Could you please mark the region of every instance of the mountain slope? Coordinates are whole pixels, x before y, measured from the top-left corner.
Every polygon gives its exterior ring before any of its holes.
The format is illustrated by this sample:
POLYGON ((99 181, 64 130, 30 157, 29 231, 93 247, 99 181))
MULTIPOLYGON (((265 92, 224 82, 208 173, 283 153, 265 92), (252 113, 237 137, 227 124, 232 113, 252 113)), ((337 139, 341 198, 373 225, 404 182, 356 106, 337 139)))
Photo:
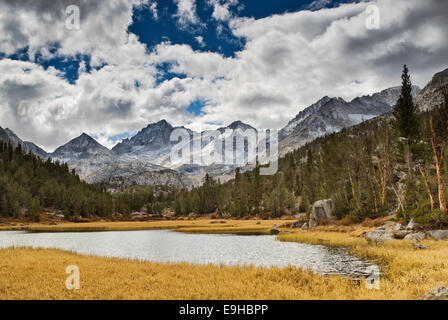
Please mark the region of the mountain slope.
MULTIPOLYGON (((132 137, 123 141, 110 150, 103 146, 85 133, 55 150, 52 154, 48 154, 33 144, 29 143, 21 143, 28 149, 43 157, 50 157, 61 162, 65 162, 83 178, 90 182, 98 183, 115 179, 114 184, 119 182, 126 187, 130 181, 140 184, 147 184, 151 185, 162 182, 175 186, 190 186, 200 184, 206 173, 225 181, 232 177, 237 166, 233 163, 224 163, 208 165, 201 163, 191 163, 189 158, 173 162, 171 158, 172 147, 177 144, 170 141, 171 135, 175 129, 186 129, 190 136, 190 140, 181 142, 202 146, 199 150, 193 150, 193 159, 200 159, 216 150, 216 143, 213 139, 206 141, 201 141, 203 137, 211 132, 196 133, 183 127, 174 127, 164 119, 158 122, 150 124, 132 137)), ((301 112, 284 128, 279 132, 281 156, 319 137, 360 123, 388 112, 392 109, 400 94, 400 87, 383 90, 370 96, 358 97, 349 102, 339 98, 325 97, 301 112)), ((240 121, 236 121, 225 127, 217 129, 226 140, 240 134, 236 129, 244 131, 251 129, 257 131, 253 127, 240 121)), ((233 145, 233 151, 243 159, 243 163, 237 165, 247 169, 252 167, 246 165, 248 152, 246 142, 243 150, 233 145)), ((10 131, 1 129, 0 136, 16 144, 22 141, 10 131)), ((415 86, 414 95, 420 90, 415 86)))
MULTIPOLYGON (((394 87, 382 91, 369 96, 358 97, 349 102, 347 102, 341 98, 333 98, 325 97, 301 112, 285 127, 279 132, 280 146, 280 154, 283 155, 302 146, 308 142, 330 133, 337 132, 344 128, 352 126, 381 115, 392 110, 400 95, 400 87, 394 87)), ((414 96, 417 95, 420 89, 414 85, 414 96)))
POLYGON ((49 155, 52 159, 67 163, 71 169, 75 169, 79 175, 83 178, 95 171, 115 161, 114 155, 110 150, 103 146, 87 134, 83 133, 78 137, 72 140, 66 144, 56 149, 53 153, 49 155))
POLYGON ((81 159, 89 158, 93 156, 101 155, 108 156, 112 156, 112 152, 110 150, 103 146, 94 139, 87 134, 83 133, 78 137, 72 140, 66 144, 56 149, 51 155, 54 158, 71 161, 81 159))
POLYGON ((16 147, 20 144, 22 145, 22 149, 26 152, 31 152, 40 157, 44 159, 48 156, 47 152, 33 143, 31 142, 22 141, 12 130, 8 129, 9 128, 4 129, 0 127, 0 141, 13 143, 11 144, 15 147, 16 147))
POLYGON ((123 141, 115 146, 112 150, 115 154, 121 155, 127 153, 141 154, 144 153, 158 151, 166 148, 172 145, 170 138, 173 131, 177 129, 185 129, 192 133, 192 131, 183 127, 174 127, 165 120, 160 121, 149 125, 134 136, 132 138, 123 140, 123 141))
POLYGON ((182 174, 159 165, 157 163, 169 159, 171 143, 169 141, 171 133, 175 128, 165 121, 150 125, 130 139, 124 140, 118 147, 114 148, 114 152, 103 146, 94 139, 85 133, 57 149, 49 156, 55 160, 67 163, 71 169, 75 169, 81 178, 90 183, 103 183, 107 186, 113 188, 120 186, 127 187, 134 184, 141 185, 156 185, 161 184, 189 188, 197 183, 182 174))
POLYGON ((105 166, 85 178, 86 182, 97 184, 101 183, 112 189, 118 189, 136 185, 146 186, 153 185, 163 185, 181 188, 190 188, 196 183, 184 175, 176 171, 148 163, 136 162, 122 162, 118 161, 105 166))
POLYGON ((447 69, 434 75, 432 79, 419 94, 414 100, 420 111, 427 111, 437 106, 441 105, 443 99, 440 90, 442 84, 448 85, 448 69, 447 69))

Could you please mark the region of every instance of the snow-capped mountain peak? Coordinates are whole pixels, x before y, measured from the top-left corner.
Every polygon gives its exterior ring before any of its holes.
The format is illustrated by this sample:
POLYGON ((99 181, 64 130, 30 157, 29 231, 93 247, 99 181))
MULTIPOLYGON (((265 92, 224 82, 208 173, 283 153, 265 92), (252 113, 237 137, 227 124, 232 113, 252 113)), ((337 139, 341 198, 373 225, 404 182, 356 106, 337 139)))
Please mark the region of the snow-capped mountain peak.
POLYGON ((11 130, 8 128, 4 129, 0 127, 0 141, 6 142, 11 144, 16 147, 20 144, 25 152, 31 152, 38 156, 42 158, 46 158, 48 154, 47 153, 46 151, 39 147, 35 144, 31 142, 23 141, 11 130))
MULTIPOLYGON (((344 128, 352 126, 381 115, 392 110, 401 94, 401 87, 393 87, 374 94, 355 98, 349 102, 341 98, 333 98, 325 97, 302 111, 281 130, 279 134, 281 154, 294 150, 315 139, 326 134, 337 132, 344 128)), ((413 86, 413 95, 416 96, 420 90, 417 86, 413 86)))
POLYGON ((54 156, 61 153, 71 152, 76 153, 83 153, 88 152, 92 153, 100 151, 106 152, 110 150, 103 146, 94 139, 87 134, 83 133, 78 137, 73 139, 66 144, 56 149, 53 153, 54 156))
POLYGON ((243 122, 239 120, 232 123, 228 126, 225 128, 234 130, 239 129, 240 129, 244 131, 250 129, 255 130, 255 128, 250 125, 243 122))
MULTIPOLYGON (((134 136, 132 138, 123 140, 123 141, 115 146, 112 150, 115 154, 121 155, 127 153, 144 153, 150 151, 155 151, 171 146, 170 138, 173 131, 178 128, 184 128, 182 127, 174 127, 169 123, 165 119, 155 123, 150 124, 139 132, 134 136)), ((188 131, 192 134, 191 130, 188 131)))

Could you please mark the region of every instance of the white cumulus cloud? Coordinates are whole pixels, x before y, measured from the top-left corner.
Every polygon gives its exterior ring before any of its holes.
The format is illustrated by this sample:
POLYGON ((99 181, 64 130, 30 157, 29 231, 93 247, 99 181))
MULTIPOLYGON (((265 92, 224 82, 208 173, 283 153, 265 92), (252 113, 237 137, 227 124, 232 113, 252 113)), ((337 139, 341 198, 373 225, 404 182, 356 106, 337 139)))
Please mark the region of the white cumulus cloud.
MULTIPOLYGON (((86 131, 110 147, 116 142, 113 137, 136 132, 150 123, 165 119, 175 125, 186 125, 195 130, 208 129, 240 119, 258 128, 280 128, 304 108, 326 95, 349 99, 400 84, 401 67, 405 63, 409 65, 414 83, 423 86, 428 82, 433 74, 448 67, 447 55, 448 49, 448 2, 436 0, 378 0, 373 3, 380 9, 381 25, 380 30, 369 30, 365 27, 367 2, 341 5, 337 8, 295 12, 271 16, 261 19, 220 16, 228 18, 229 25, 235 36, 245 39, 245 47, 230 58, 215 52, 194 51, 189 45, 163 42, 150 50, 133 34, 128 32, 135 6, 147 6, 149 2, 121 0, 95 2, 78 0, 56 0, 52 1, 0 0, 0 52, 11 54, 27 46, 32 59, 28 62, 5 59, 0 60, 0 126, 12 128, 22 139, 33 141, 49 151, 86 131), (61 73, 53 68, 44 69, 32 58, 38 51, 41 55, 69 58, 79 54, 88 56, 93 67, 89 73, 85 62, 80 63, 79 78, 71 85, 61 73), (64 7, 69 3, 79 5, 81 10, 81 29, 69 31, 65 27, 64 7), (201 115, 195 116, 186 111, 189 105, 198 100, 204 103, 201 115), (169 72, 180 75, 160 80, 159 64, 168 65, 169 72)), ((177 18, 189 25, 201 23, 196 14, 196 3, 192 0, 177 0, 177 18)))

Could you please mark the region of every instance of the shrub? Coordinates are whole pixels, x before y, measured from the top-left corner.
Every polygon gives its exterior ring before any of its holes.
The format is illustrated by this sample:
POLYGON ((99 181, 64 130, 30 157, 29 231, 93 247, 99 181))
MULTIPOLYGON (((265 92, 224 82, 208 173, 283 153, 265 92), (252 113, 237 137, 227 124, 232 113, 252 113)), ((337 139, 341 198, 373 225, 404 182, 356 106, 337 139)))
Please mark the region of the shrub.
POLYGON ((348 226, 352 224, 353 223, 349 217, 347 215, 345 218, 338 220, 335 221, 335 224, 339 226, 348 226))
POLYGON ((414 219, 416 223, 420 224, 425 227, 432 228, 439 228, 448 227, 448 217, 442 210, 438 209, 434 210, 428 214, 423 215, 419 216, 414 219))

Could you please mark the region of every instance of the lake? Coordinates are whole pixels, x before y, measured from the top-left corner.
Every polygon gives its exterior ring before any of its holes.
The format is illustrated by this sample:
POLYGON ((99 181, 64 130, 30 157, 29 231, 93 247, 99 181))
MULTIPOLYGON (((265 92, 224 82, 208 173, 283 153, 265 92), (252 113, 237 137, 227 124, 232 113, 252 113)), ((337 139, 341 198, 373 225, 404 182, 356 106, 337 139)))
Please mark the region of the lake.
POLYGON ((298 243, 277 241, 275 236, 265 235, 250 236, 215 234, 187 234, 164 230, 149 231, 122 231, 94 232, 34 233, 23 231, 8 231, 0 232, 0 248, 17 247, 53 248, 76 252, 80 254, 166 263, 186 262, 196 264, 237 265, 249 265, 267 267, 277 266, 282 267, 291 266, 302 267, 324 275, 331 275, 335 274, 352 279, 359 279, 372 273, 367 270, 372 264, 351 255, 344 249, 337 249, 324 246, 298 243))

